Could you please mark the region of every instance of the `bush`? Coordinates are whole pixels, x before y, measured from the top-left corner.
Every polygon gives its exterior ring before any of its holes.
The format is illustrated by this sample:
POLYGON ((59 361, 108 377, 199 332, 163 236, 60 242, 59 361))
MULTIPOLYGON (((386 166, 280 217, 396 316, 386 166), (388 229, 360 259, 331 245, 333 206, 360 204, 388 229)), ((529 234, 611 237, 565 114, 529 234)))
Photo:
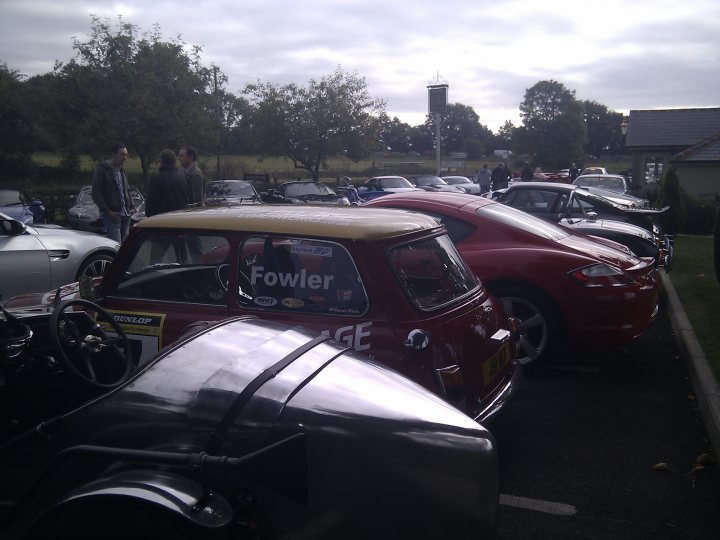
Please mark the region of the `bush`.
POLYGON ((712 234, 716 208, 714 201, 704 200, 697 200, 688 196, 683 192, 684 203, 686 210, 686 217, 679 231, 686 234, 712 234))
POLYGON ((671 166, 663 177, 658 192, 658 207, 670 206, 669 210, 659 215, 660 225, 667 234, 676 234, 680 232, 686 220, 687 216, 686 202, 687 198, 681 191, 677 174, 676 169, 671 166))

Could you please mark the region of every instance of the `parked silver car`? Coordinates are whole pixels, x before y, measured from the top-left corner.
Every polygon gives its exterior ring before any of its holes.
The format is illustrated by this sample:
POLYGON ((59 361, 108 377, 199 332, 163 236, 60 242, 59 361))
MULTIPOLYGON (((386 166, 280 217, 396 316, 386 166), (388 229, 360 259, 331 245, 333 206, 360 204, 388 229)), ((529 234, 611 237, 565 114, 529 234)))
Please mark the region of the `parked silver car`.
MULTIPOLYGON (((0 535, 3 539, 128 538, 217 539, 295 539, 446 538, 455 540, 492 538, 498 502, 498 464, 495 440, 485 428, 423 387, 326 336, 251 317, 238 317, 204 325, 164 350, 132 375, 132 346, 115 318, 95 304, 78 299, 56 305, 52 313, 0 313, 0 366, 13 366, 15 376, 6 380, 0 393, 0 476, 0 535), (97 322, 85 310, 96 313, 97 322)), ((141 316, 133 324, 145 324, 141 316)))
POLYGON ((93 277, 102 275, 119 249, 119 244, 114 240, 88 232, 76 231, 52 224, 26 224, 0 213, 0 301, 25 293, 47 292, 65 284, 78 281, 82 275, 93 277))
MULTIPOLYGON (((105 227, 99 209, 92 198, 92 185, 85 185, 80 190, 73 205, 68 210, 66 216, 67 221, 70 227, 74 229, 93 232, 101 234, 105 234, 105 227)), ((145 217, 144 211, 145 199, 141 192, 134 186, 130 186, 130 195, 137 212, 132 216, 133 224, 145 217)))

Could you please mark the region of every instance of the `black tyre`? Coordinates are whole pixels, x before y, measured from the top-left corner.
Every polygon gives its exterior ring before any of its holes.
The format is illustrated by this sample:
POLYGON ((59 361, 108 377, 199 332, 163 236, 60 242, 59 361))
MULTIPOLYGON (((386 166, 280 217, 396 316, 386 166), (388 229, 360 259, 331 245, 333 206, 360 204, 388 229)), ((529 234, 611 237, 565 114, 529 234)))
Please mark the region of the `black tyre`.
POLYGON ((205 540, 222 538, 222 532, 202 529, 194 524, 160 508, 128 503, 118 500, 117 506, 110 508, 105 504, 71 505, 61 514, 56 513, 51 519, 46 519, 36 525, 27 536, 28 540, 157 540, 163 539, 182 540, 205 540))
POLYGON ((75 279, 79 280, 82 276, 86 275, 91 278, 101 276, 103 275, 113 260, 113 256, 110 254, 102 253, 93 255, 85 259, 81 264, 75 279))
POLYGON ((519 328, 519 337, 516 348, 516 362, 526 368, 537 368, 556 350, 560 340, 560 319, 555 308, 546 298, 530 289, 519 286, 501 286, 495 288, 491 288, 491 292, 502 306, 506 314, 518 320, 519 328))

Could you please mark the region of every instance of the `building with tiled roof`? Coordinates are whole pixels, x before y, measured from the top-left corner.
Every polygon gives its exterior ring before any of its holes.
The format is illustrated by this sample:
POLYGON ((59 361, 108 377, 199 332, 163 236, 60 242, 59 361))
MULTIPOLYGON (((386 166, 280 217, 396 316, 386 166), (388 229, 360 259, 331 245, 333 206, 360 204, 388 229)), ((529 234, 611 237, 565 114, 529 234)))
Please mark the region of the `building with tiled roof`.
POLYGON ((657 164, 654 170, 666 170, 670 164, 676 167, 681 187, 690 195, 699 198, 709 198, 720 192, 720 108, 708 108, 651 110, 631 110, 628 120, 625 149, 633 156, 633 183, 639 188, 638 181, 644 179, 649 163, 657 164))

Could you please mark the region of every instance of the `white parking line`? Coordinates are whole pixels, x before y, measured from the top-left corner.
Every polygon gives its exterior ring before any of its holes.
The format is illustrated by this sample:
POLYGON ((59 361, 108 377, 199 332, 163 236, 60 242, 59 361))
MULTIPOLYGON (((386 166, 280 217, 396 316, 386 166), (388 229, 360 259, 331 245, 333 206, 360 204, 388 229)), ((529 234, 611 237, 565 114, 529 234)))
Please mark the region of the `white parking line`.
POLYGON ((576 514, 576 510, 574 506, 566 504, 522 497, 504 494, 500 494, 499 501, 501 505, 524 509, 537 511, 555 515, 572 516, 576 514))

